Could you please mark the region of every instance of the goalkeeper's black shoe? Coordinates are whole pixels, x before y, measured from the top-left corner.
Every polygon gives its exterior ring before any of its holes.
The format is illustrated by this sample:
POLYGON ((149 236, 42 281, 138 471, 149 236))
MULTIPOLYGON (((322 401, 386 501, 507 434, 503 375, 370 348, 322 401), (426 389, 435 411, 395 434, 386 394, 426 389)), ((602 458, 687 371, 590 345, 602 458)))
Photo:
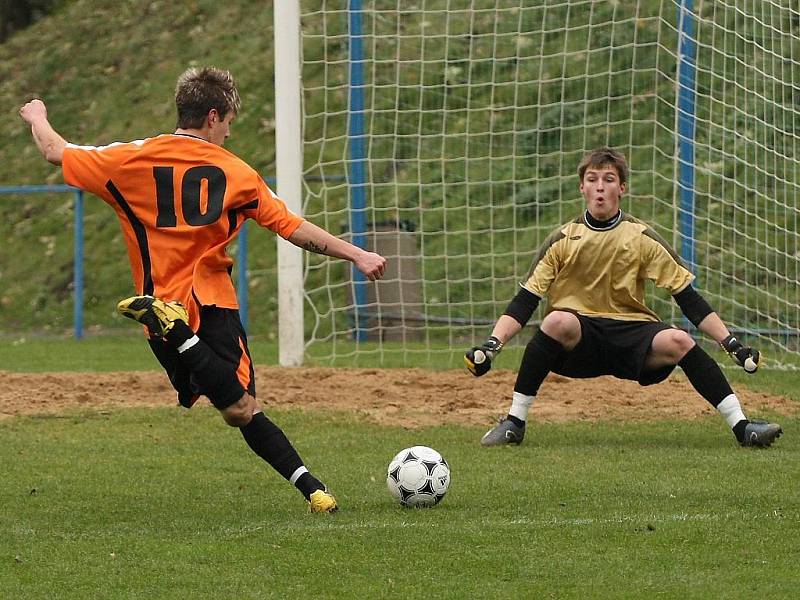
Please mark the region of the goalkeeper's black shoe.
POLYGON ((502 417, 497 425, 486 433, 481 440, 481 446, 497 446, 509 444, 513 444, 518 445, 523 441, 525 433, 525 425, 521 427, 517 425, 507 417, 502 417))
POLYGON ((743 439, 739 443, 746 447, 769 447, 782 433, 782 428, 777 424, 764 421, 750 421, 745 427, 743 439))
POLYGON ((188 324, 188 313, 185 307, 177 301, 166 302, 152 296, 144 295, 129 298, 118 303, 117 310, 121 315, 134 320, 146 326, 153 337, 162 337, 166 336, 178 320, 188 324))

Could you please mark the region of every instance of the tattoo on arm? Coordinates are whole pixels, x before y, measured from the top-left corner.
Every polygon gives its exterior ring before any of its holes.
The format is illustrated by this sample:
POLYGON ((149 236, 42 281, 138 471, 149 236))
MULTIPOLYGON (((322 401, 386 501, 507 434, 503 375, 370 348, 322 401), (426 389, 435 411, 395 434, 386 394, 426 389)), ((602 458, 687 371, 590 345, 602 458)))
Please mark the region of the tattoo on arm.
POLYGON ((319 246, 313 241, 307 241, 302 247, 307 251, 316 253, 321 254, 326 254, 327 245, 319 246))

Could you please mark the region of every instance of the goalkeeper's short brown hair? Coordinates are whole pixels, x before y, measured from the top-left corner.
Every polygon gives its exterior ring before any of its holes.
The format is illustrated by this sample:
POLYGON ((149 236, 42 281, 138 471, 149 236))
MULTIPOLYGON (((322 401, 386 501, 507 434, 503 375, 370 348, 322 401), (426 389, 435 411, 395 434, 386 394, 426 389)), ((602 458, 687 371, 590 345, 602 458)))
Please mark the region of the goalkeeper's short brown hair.
POLYGON ((175 92, 175 100, 177 111, 177 127, 184 129, 198 129, 202 127, 210 109, 216 109, 222 119, 229 113, 238 114, 241 104, 240 97, 234 79, 228 71, 209 66, 200 68, 193 67, 186 70, 178 79, 175 92))
POLYGON ((578 173, 580 181, 582 181, 586 170, 591 167, 593 168, 612 167, 617 171, 619 178, 621 184, 626 184, 628 179, 629 171, 628 165, 625 156, 614 148, 608 147, 600 147, 589 152, 583 157, 578 166, 578 173))

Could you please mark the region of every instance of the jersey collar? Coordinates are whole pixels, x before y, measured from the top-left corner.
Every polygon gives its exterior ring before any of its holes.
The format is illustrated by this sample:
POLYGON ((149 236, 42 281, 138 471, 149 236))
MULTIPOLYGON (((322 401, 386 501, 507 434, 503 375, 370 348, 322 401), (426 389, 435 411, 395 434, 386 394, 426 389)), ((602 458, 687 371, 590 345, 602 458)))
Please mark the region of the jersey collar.
POLYGON ((198 139, 202 141, 208 141, 196 135, 185 133, 174 133, 171 135, 193 138, 198 139))
POLYGON ((596 219, 590 214, 588 210, 585 210, 584 215, 584 222, 590 229, 598 231, 604 231, 612 229, 621 221, 623 214, 621 208, 616 215, 610 219, 603 221, 596 219))

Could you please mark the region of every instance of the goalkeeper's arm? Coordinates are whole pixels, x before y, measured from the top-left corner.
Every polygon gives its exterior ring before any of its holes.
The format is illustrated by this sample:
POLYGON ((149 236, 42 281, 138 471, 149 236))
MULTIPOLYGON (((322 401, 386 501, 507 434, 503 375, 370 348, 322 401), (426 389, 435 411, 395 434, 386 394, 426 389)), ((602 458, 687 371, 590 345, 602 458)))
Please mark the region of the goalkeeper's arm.
POLYGON ((481 376, 489 371, 493 360, 502 349, 504 345, 516 335, 528 321, 540 302, 540 298, 522 287, 519 292, 511 302, 505 312, 496 323, 489 338, 482 344, 469 349, 465 354, 464 361, 468 370, 476 376, 481 376))
POLYGON ((749 373, 754 373, 758 368, 761 356, 758 351, 744 345, 732 335, 721 319, 705 300, 692 286, 689 285, 673 297, 683 313, 699 330, 713 338, 733 359, 736 363, 749 373))

